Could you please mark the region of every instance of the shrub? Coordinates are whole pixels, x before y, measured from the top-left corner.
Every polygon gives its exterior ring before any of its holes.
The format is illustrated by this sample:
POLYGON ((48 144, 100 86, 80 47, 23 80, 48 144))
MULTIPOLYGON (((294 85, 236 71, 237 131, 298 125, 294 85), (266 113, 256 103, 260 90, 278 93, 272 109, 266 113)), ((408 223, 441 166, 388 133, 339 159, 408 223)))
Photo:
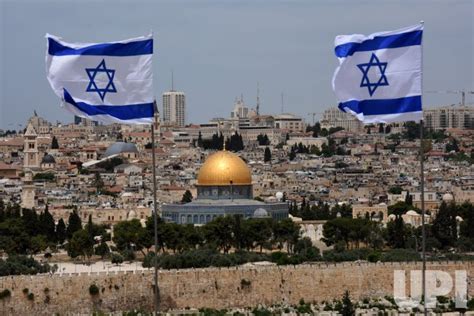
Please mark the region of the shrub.
POLYGON ((0 299, 4 299, 10 297, 11 295, 11 294, 10 290, 6 289, 4 289, 4 290, 0 292, 0 299))
POLYGON ((29 289, 28 288, 24 288, 22 291, 24 295, 25 293, 25 295, 29 293, 29 289))
POLYGON ((130 249, 125 249, 120 252, 120 253, 125 261, 131 261, 135 260, 136 257, 134 252, 130 249))
POLYGON ((436 298, 438 302, 438 303, 443 304, 445 304, 449 302, 449 298, 444 296, 437 296, 436 298))
POLYGON ((323 261, 334 262, 354 261, 359 260, 366 260, 371 250, 367 249, 355 249, 353 250, 347 250, 342 252, 338 252, 334 250, 328 250, 323 252, 323 261))
POLYGON ((273 314, 268 309, 262 308, 255 308, 252 312, 254 316, 270 316, 273 314))
POLYGON ((381 257, 381 254, 378 252, 373 252, 368 255, 367 260, 370 262, 376 262, 380 261, 381 257))
POLYGON ((241 288, 247 288, 251 286, 251 281, 246 279, 241 279, 241 288))
POLYGON ((99 294, 99 289, 97 285, 95 284, 91 284, 89 288, 89 291, 90 295, 94 296, 99 294))
POLYGON ((30 292, 27 296, 28 300, 33 301, 34 299, 34 293, 32 293, 30 292))
POLYGON ((393 249, 389 251, 382 254, 381 261, 386 262, 391 262, 410 261, 417 261, 421 260, 420 255, 417 251, 406 249, 393 249))
POLYGON ((45 273, 51 271, 51 267, 48 263, 42 264, 30 257, 22 255, 15 255, 13 256, 9 256, 6 260, 0 259, 0 276, 15 275, 19 275, 23 274, 32 275, 39 273, 45 273))
POLYGON ((111 257, 111 262, 114 264, 118 265, 122 263, 123 263, 124 259, 123 259, 122 255, 121 255, 117 253, 113 253, 111 257))
MULTIPOLYGON (((181 253, 172 255, 168 254, 159 255, 157 258, 157 263, 158 267, 166 269, 200 268, 213 266, 216 267, 226 267, 238 265, 248 262, 262 261, 269 260, 268 255, 241 251, 229 254, 222 254, 214 250, 202 248, 200 249, 195 249, 181 253)), ((145 257, 143 264, 143 267, 153 267, 155 255, 154 254, 150 254, 145 257)))
POLYGON ((471 298, 467 303, 467 307, 469 311, 474 311, 474 298, 471 298))

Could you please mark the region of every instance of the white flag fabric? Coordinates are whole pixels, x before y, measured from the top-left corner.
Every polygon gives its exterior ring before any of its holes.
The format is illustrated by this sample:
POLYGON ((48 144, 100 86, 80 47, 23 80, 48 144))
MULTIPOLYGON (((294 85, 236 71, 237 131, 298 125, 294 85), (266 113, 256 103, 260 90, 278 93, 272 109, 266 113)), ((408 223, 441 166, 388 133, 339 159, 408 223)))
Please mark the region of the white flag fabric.
POLYGON ((48 79, 53 90, 63 101, 62 106, 76 115, 93 120, 108 123, 144 124, 152 123, 154 113, 152 75, 153 40, 151 35, 122 41, 103 43, 67 43, 55 36, 47 34, 46 70, 48 79))
POLYGON ((365 124, 378 123, 387 123, 409 121, 420 121, 422 117, 422 46, 423 24, 420 24, 394 31, 376 33, 366 36, 358 34, 337 36, 335 40, 335 53, 339 60, 339 64, 333 76, 333 89, 339 102, 338 107, 343 111, 354 115, 365 124))

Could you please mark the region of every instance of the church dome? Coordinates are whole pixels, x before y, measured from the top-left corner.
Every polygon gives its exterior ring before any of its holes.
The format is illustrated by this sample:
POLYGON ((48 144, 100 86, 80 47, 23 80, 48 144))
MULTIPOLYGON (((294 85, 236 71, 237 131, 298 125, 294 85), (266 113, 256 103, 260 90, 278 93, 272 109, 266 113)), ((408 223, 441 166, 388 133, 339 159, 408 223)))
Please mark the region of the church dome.
POLYGON ((250 170, 244 161, 237 155, 228 151, 219 151, 209 156, 201 168, 198 175, 198 185, 211 186, 220 186, 233 184, 234 185, 252 185, 252 179, 250 170))
POLYGON ((108 157, 114 155, 122 153, 138 153, 138 151, 135 145, 136 144, 131 143, 121 142, 117 142, 109 146, 105 152, 104 157, 108 157))
POLYGON ((42 159, 41 164, 54 164, 55 162, 55 160, 53 156, 49 154, 45 154, 42 159))
POLYGON ((445 193, 442 198, 444 200, 442 201, 449 202, 450 202, 454 200, 453 195, 449 193, 445 193))
POLYGON ((254 211, 253 216, 255 218, 268 218, 269 216, 268 212, 264 209, 263 208, 259 208, 254 211))

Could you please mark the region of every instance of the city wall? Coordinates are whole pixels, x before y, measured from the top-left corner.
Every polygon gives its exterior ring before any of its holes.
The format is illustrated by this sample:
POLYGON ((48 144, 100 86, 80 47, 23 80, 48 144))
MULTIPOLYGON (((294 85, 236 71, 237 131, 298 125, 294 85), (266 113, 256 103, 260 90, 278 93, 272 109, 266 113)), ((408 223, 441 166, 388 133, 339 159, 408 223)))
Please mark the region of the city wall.
MULTIPOLYGON (((296 305, 300 299, 318 302, 340 298, 345 290, 349 290, 353 298, 360 299, 367 297, 393 296, 393 270, 421 270, 421 263, 341 263, 339 264, 313 264, 293 266, 263 266, 175 270, 159 271, 159 284, 162 309, 202 308, 251 307, 260 304, 270 305, 285 302, 296 305)), ((0 277, 0 291, 7 289, 11 291, 11 296, 0 300, 0 315, 16 315, 89 314, 95 311, 121 311, 137 309, 152 311, 153 307, 153 271, 138 271, 132 272, 50 275, 0 277), (99 289, 99 294, 91 295, 88 288, 95 283, 99 289), (28 297, 27 291, 34 294, 34 298, 28 297)), ((474 262, 442 262, 428 264, 427 269, 448 271, 454 279, 454 270, 468 270, 468 291, 470 296, 474 296, 474 262)), ((407 293, 409 289, 409 273, 406 273, 407 293)))

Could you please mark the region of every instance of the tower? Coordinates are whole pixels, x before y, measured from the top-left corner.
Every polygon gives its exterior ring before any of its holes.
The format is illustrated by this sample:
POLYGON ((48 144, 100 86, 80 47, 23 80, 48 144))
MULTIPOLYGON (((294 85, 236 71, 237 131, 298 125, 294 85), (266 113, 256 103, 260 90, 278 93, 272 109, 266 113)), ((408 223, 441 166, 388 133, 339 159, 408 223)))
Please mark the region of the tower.
POLYGON ((179 127, 185 127, 185 96, 184 92, 174 91, 174 77, 172 72, 171 85, 171 90, 167 92, 163 93, 163 122, 169 124, 175 125, 179 127))
POLYGON ((24 135, 24 158, 23 165, 24 169, 35 169, 39 168, 39 156, 37 140, 37 134, 32 124, 30 122, 27 127, 26 131, 24 135))
POLYGON ((35 187, 32 180, 32 175, 31 171, 27 170, 25 173, 24 179, 23 180, 23 184, 21 196, 21 206, 22 208, 33 209, 35 206, 35 187))

